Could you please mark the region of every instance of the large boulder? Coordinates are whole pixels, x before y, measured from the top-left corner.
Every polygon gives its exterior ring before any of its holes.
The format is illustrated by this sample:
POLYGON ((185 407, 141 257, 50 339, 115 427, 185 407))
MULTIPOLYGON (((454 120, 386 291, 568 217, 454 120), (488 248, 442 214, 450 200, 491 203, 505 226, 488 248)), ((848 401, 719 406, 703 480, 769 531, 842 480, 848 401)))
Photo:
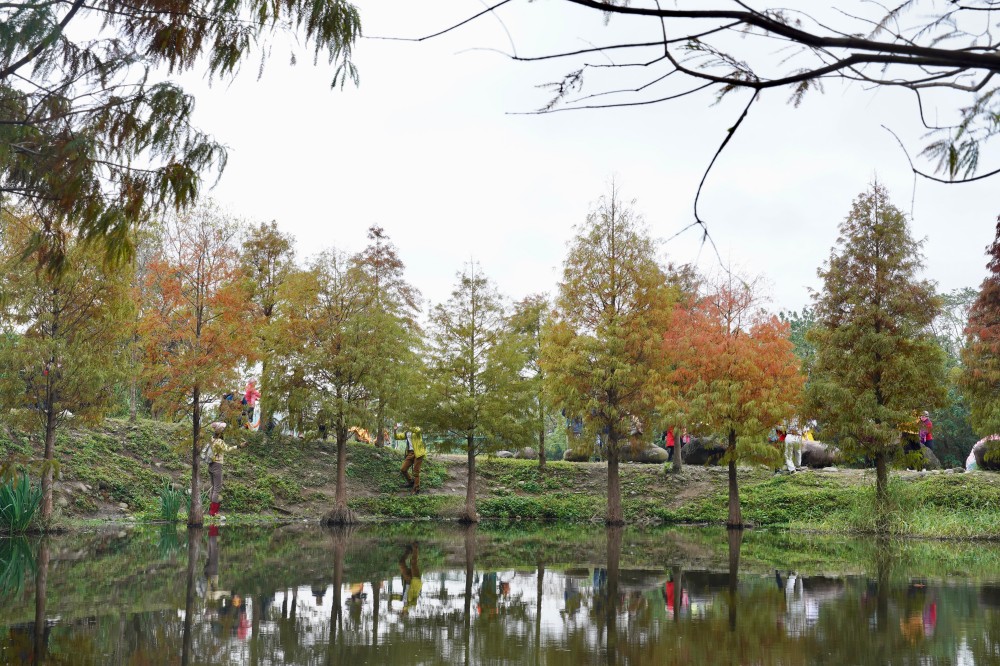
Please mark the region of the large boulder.
POLYGON ((621 460, 626 462, 645 463, 653 464, 666 462, 668 458, 668 454, 666 450, 654 445, 646 445, 641 447, 635 448, 631 446, 623 446, 621 453, 621 460))
POLYGON ((1000 459, 996 459, 989 461, 986 460, 986 455, 990 448, 995 448, 1000 445, 997 441, 998 437, 996 435, 982 439, 973 446, 972 452, 976 460, 977 468, 981 470, 1000 471, 1000 459))
POLYGON ((589 451, 583 450, 567 449, 563 455, 563 460, 570 462, 587 462, 591 459, 592 453, 589 451))
POLYGON ((841 458, 839 449, 833 446, 830 446, 818 441, 807 441, 802 442, 802 453, 801 464, 806 467, 817 468, 823 468, 833 466, 840 463, 841 458))
POLYGON ((939 470, 943 468, 942 464, 934 452, 927 447, 922 445, 921 448, 925 461, 925 465, 924 469, 939 470))
POLYGON ((534 448, 530 447, 524 447, 516 453, 516 457, 520 459, 534 460, 538 460, 538 452, 534 448))
POLYGON ((698 465, 718 465, 719 461, 726 451, 726 444, 720 440, 712 437, 693 437, 689 443, 682 445, 682 459, 685 464, 698 465))

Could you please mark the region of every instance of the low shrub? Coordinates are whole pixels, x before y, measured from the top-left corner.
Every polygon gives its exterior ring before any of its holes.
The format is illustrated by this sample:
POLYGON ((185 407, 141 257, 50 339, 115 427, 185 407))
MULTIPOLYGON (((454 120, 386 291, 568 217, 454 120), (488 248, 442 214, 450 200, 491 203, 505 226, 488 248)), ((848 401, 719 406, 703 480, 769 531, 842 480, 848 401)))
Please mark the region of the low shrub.
POLYGON ((166 483, 160 493, 160 518, 165 521, 176 523, 180 509, 186 498, 184 492, 180 490, 176 490, 170 483, 166 483))
POLYGON ((31 485, 26 474, 22 472, 0 483, 0 530, 10 533, 17 534, 26 532, 31 525, 39 509, 42 499, 41 487, 31 485))

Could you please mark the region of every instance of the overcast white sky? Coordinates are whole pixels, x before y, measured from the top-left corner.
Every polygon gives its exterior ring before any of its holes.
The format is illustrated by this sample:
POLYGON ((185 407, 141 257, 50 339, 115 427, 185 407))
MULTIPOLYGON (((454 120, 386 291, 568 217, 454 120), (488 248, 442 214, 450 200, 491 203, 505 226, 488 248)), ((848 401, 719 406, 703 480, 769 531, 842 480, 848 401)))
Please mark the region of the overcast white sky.
MULTIPOLYGON (((234 83, 207 88, 201 80, 186 78, 183 84, 197 96, 196 123, 230 147, 229 165, 212 196, 235 213, 260 222, 273 219, 296 237, 301 257, 332 246, 351 252, 363 248, 368 226, 381 224, 399 249, 409 277, 431 303, 447 299, 460 266, 473 257, 509 298, 555 289, 568 239, 613 177, 644 218, 653 236, 666 239, 691 222, 697 181, 748 97, 742 92, 714 107, 710 93, 650 107, 537 115, 513 115, 541 107, 550 95, 537 87, 574 68, 568 63, 522 64, 477 47, 511 50, 506 26, 521 56, 612 41, 618 30, 638 34, 646 27, 616 18, 606 28, 597 13, 543 0, 511 5, 502 14, 504 25, 490 16, 437 40, 415 43, 363 39, 355 48, 361 86, 330 91, 331 68, 300 57, 298 66, 288 67, 287 48, 277 45, 260 81, 252 63, 234 83)), ((915 185, 905 157, 882 123, 891 126, 915 149, 923 144, 913 99, 902 92, 831 84, 795 109, 787 104, 788 91, 772 91, 756 106, 708 179, 700 209, 724 260, 770 280, 774 309, 798 309, 809 302, 808 287, 818 288, 816 269, 826 258, 854 198, 876 177, 886 184, 896 205, 909 213, 915 185)), ((992 239, 1000 204, 994 196, 1000 181, 950 186, 919 182, 913 198, 912 233, 926 240, 926 273, 943 291, 979 284, 985 274, 985 247, 992 239)), ((366 35, 417 36, 430 33, 483 8, 477 0, 357 0, 366 35)), ((719 262, 694 230, 662 246, 666 259, 712 269, 719 262)), ((600 90, 588 81, 583 93, 600 90)))

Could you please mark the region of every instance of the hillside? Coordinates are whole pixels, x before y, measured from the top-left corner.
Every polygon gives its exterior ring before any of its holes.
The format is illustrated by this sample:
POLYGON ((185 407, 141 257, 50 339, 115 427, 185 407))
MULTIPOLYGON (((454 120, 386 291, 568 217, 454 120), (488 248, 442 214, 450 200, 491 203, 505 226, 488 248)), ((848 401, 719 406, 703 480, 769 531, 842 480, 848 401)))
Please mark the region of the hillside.
MULTIPOLYGON (((168 483, 187 489, 191 470, 187 455, 181 455, 181 428, 160 422, 107 420, 98 430, 68 429, 57 440, 60 477, 55 486, 58 521, 70 525, 89 520, 147 520, 157 516, 160 490, 168 483)), ((335 443, 269 439, 259 435, 226 458, 224 508, 232 518, 245 521, 264 520, 317 519, 332 506, 336 473, 335 443)), ((478 509, 484 521, 601 522, 605 508, 606 467, 599 463, 550 462, 540 475, 535 461, 483 458, 478 461, 478 509)), ((753 524, 833 531, 864 529, 871 516, 871 477, 860 470, 817 470, 777 476, 762 468, 740 469, 741 495, 745 519, 753 524)), ((454 519, 465 499, 465 456, 431 454, 423 467, 423 493, 415 497, 404 492, 398 470, 403 456, 398 451, 351 443, 348 452, 348 495, 351 506, 365 519, 454 519)), ((1000 538, 1000 487, 994 474, 945 472, 894 472, 891 491, 896 502, 895 529, 901 534, 1000 538)), ((725 468, 686 466, 679 476, 658 465, 625 464, 621 466, 623 503, 629 524, 720 523, 726 518, 726 473, 725 468)), ((32 454, 26 437, 0 428, 0 444, 5 456, 32 454)))

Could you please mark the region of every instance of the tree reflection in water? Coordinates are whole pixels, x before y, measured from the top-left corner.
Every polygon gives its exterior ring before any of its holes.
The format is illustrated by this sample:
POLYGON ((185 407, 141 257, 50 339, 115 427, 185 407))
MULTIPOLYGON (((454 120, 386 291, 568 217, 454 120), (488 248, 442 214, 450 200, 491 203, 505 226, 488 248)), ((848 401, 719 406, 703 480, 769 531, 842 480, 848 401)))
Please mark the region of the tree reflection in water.
POLYGON ((736 531, 648 536, 615 528, 552 540, 541 534, 468 527, 463 530, 363 529, 354 531, 302 529, 187 531, 185 548, 175 533, 110 533, 58 536, 37 542, 0 542, 0 663, 343 664, 443 663, 620 664, 842 663, 915 664, 997 664, 1000 641, 1000 567, 988 568, 1000 559, 993 546, 975 546, 983 581, 950 577, 945 566, 914 563, 899 543, 865 542, 839 572, 807 575, 788 566, 796 554, 782 551, 764 535, 736 531))

